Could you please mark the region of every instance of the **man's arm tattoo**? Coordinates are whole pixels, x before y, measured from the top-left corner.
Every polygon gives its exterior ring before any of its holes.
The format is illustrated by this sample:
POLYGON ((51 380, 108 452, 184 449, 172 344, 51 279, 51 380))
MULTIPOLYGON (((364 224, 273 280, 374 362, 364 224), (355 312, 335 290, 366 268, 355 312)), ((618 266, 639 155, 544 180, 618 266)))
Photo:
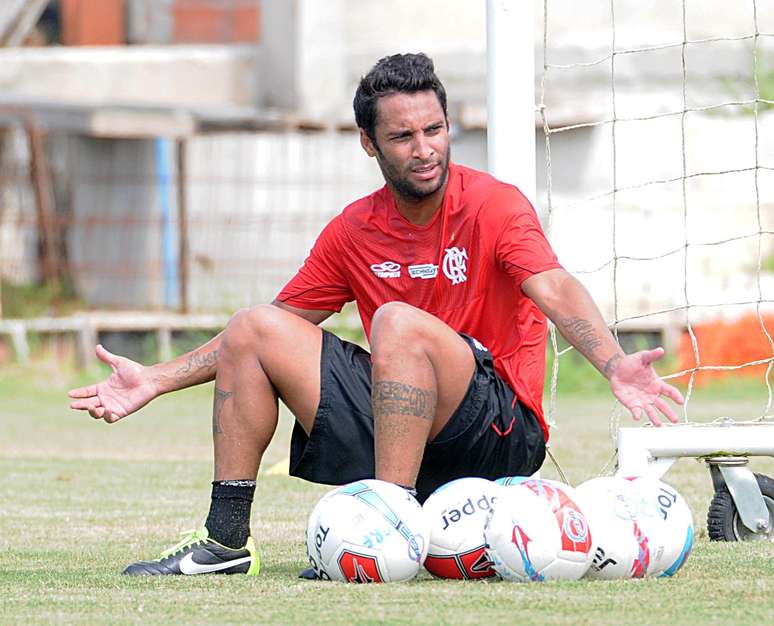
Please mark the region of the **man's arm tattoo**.
POLYGON ((564 335, 569 340, 574 339, 577 344, 578 349, 585 355, 591 355, 594 350, 603 344, 590 322, 578 317, 562 319, 560 323, 564 335))
POLYGON ((382 416, 397 415, 404 415, 418 417, 432 421, 435 415, 437 396, 435 391, 416 387, 395 381, 379 381, 373 383, 372 392, 372 399, 374 418, 376 419, 382 416))
POLYGON ((603 373, 605 377, 609 378, 612 374, 616 367, 617 363, 623 356, 619 354, 617 354, 608 359, 603 369, 603 373))
POLYGON ((195 369, 209 369, 215 366, 219 355, 219 350, 217 349, 211 352, 203 354, 193 353, 188 359, 185 365, 176 370, 175 375, 176 380, 183 379, 195 369))
POLYGON ((224 402, 232 396, 233 396, 233 392, 228 392, 216 387, 215 389, 212 422, 212 430, 213 434, 220 434, 224 432, 220 421, 220 415, 224 402))

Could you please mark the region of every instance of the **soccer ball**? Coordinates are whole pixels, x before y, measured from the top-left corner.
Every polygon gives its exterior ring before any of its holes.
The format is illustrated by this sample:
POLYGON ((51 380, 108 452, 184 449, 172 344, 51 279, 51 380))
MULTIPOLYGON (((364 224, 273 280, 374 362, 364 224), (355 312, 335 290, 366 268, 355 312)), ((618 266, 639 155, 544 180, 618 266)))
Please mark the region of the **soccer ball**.
POLYGON ((406 581, 416 576, 424 561, 427 551, 429 527, 420 504, 403 487, 377 480, 362 480, 344 486, 327 493, 316 505, 309 518, 306 534, 307 552, 310 564, 319 578, 354 583, 406 581))
POLYGON ((586 514, 594 535, 594 551, 592 563, 587 573, 587 577, 597 579, 612 579, 644 577, 649 560, 648 540, 637 520, 638 501, 632 482, 616 477, 599 477, 583 483, 576 488, 576 498, 586 514))
POLYGON ((671 486, 664 482, 656 479, 639 477, 627 479, 632 483, 639 502, 638 521, 649 541, 650 561, 646 576, 672 576, 683 566, 688 557, 693 546, 694 536, 694 525, 691 511, 683 497, 671 486))
POLYGON ((591 534, 585 515, 575 502, 572 487, 550 480, 528 479, 514 485, 501 488, 496 505, 485 526, 484 534, 495 571, 504 579, 513 581, 574 580, 580 579, 586 572, 593 558, 591 534))
POLYGON ((424 503, 423 508, 430 525, 430 533, 428 553, 424 565, 429 572, 438 578, 466 579, 487 578, 495 575, 491 561, 486 552, 483 531, 485 522, 500 489, 492 482, 483 478, 469 477, 452 481, 438 488, 424 503))
POLYGON ((528 480, 530 480, 530 476, 506 476, 495 480, 494 482, 499 485, 504 486, 510 486, 522 483, 528 480))
POLYGON ((684 500, 672 487, 658 480, 640 478, 600 477, 579 485, 576 489, 577 498, 587 515, 595 537, 594 558, 587 576, 595 579, 641 578, 647 576, 671 576, 683 565, 693 544, 693 523, 691 513, 684 500))

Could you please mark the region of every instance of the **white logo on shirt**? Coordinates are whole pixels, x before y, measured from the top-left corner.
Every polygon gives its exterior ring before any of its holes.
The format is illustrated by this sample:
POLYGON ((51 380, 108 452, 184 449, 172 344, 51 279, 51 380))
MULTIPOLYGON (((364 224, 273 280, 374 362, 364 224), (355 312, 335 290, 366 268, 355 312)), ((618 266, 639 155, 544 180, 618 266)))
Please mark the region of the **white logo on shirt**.
POLYGON ((453 285, 458 284, 467 280, 467 266, 466 262, 469 257, 465 248, 460 249, 455 247, 445 249, 446 253, 443 262, 443 271, 446 277, 450 279, 453 285))
POLYGON ((436 277, 438 273, 438 266, 431 263, 425 264, 413 265, 408 267, 410 277, 415 278, 428 279, 436 277))
POLYGON ((382 278, 395 278, 400 277, 400 265, 392 261, 386 261, 380 264, 372 264, 370 267, 377 277, 382 278))

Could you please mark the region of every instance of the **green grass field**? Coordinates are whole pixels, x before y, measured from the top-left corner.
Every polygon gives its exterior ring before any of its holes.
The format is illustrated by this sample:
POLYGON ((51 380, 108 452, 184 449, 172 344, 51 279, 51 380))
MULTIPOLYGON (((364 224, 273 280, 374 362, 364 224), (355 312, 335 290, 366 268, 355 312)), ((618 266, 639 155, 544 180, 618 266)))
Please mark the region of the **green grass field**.
MULTIPOLYGON (((299 581, 295 575, 305 564, 304 529, 308 513, 325 488, 280 475, 262 476, 257 489, 252 528, 263 556, 263 570, 259 578, 208 576, 195 578, 133 579, 118 575, 124 565, 138 558, 151 558, 173 543, 180 531, 200 525, 208 509, 211 474, 210 423, 211 389, 206 386, 156 400, 137 415, 111 426, 67 409, 66 388, 92 379, 74 380, 51 366, 40 365, 34 369, 0 369, 0 589, 0 624, 82 623, 303 624, 380 623, 411 624, 774 624, 774 547, 770 544, 709 544, 705 528, 706 509, 712 494, 708 471, 699 463, 684 458, 665 477, 686 497, 693 509, 698 537, 693 554, 675 578, 606 582, 587 581, 522 585, 493 582, 438 582, 425 573, 411 583, 362 586, 299 581)), ((574 485, 596 475, 613 452, 607 426, 613 403, 607 395, 560 396, 552 449, 574 485)), ((691 406, 693 417, 723 415, 747 419, 761 412, 760 389, 755 397, 732 392, 697 395, 691 406)), ((284 459, 291 422, 285 414, 265 461, 267 467, 284 459)), ((754 461, 755 470, 774 475, 774 462, 754 461)), ((544 477, 557 477, 554 468, 547 461, 544 477)))

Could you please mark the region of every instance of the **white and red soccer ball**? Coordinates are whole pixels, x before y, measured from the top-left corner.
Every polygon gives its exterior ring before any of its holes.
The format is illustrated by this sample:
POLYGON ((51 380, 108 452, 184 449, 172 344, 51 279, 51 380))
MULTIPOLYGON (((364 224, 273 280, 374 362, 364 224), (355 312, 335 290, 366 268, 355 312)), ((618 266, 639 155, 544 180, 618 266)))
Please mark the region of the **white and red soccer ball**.
POLYGON ((310 564, 319 578, 354 583, 405 581, 415 577, 422 566, 427 552, 429 528, 420 504, 403 487, 377 480, 361 480, 328 492, 317 504, 309 517, 306 534, 307 552, 310 564))
POLYGON ((481 478, 469 477, 452 481, 437 489, 424 503, 423 508, 430 525, 430 536, 428 552, 424 565, 431 574, 439 578, 462 579, 475 579, 496 576, 486 549, 484 537, 484 524, 494 505, 501 488, 491 481, 481 478))
POLYGON ((575 501, 575 496, 572 488, 556 481, 533 479, 527 479, 508 486, 502 486, 493 512, 487 520, 484 531, 488 554, 493 562, 493 567, 501 578, 512 581, 579 580, 587 571, 593 558, 592 533, 584 513, 575 501))

